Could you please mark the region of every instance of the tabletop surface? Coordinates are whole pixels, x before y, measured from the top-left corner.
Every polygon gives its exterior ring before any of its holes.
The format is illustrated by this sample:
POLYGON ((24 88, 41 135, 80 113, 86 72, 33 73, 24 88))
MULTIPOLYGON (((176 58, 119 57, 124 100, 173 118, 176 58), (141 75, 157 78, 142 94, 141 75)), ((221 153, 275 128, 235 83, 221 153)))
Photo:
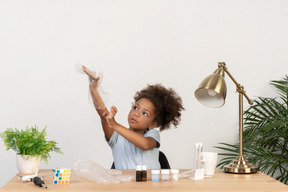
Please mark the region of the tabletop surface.
MULTIPOLYGON (((102 184, 78 176, 72 171, 69 184, 53 184, 52 170, 40 170, 38 175, 49 175, 44 177, 44 181, 48 189, 38 187, 31 182, 27 182, 25 183, 21 182, 17 176, 14 177, 0 189, 1 192, 6 191, 28 192, 39 191, 77 191, 81 192, 88 191, 123 191, 127 192, 132 191, 172 191, 201 191, 242 192, 264 192, 275 192, 282 191, 288 192, 288 186, 260 172, 252 174, 237 174, 223 173, 223 170, 216 170, 215 175, 201 180, 193 180, 186 178, 188 177, 181 178, 177 181, 151 181, 151 171, 147 170, 148 176, 148 180, 145 182, 137 182, 134 180, 130 182, 117 184, 102 184)), ((135 177, 136 173, 136 170, 121 170, 123 175, 131 175, 135 177)), ((186 171, 188 170, 180 170, 180 173, 186 171)))

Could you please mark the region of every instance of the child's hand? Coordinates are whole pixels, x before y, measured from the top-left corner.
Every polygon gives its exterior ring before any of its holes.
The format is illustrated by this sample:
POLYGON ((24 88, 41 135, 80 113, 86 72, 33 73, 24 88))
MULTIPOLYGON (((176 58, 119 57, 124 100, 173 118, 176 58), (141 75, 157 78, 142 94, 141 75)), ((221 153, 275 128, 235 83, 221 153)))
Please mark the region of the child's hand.
POLYGON ((93 88, 98 88, 100 83, 100 78, 101 77, 97 76, 96 72, 91 70, 83 65, 82 64, 82 69, 89 77, 90 87, 93 88))
POLYGON ((109 127, 113 128, 113 127, 116 123, 115 119, 114 118, 117 112, 117 108, 114 106, 113 105, 110 109, 110 112, 109 113, 105 113, 103 114, 109 126, 109 127))

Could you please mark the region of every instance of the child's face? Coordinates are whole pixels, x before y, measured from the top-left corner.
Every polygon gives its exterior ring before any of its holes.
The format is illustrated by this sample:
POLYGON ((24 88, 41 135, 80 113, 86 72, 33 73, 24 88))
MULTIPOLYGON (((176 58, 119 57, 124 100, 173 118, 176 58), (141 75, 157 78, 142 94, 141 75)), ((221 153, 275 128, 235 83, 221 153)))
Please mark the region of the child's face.
POLYGON ((139 100, 132 106, 132 108, 129 113, 128 117, 128 121, 130 128, 136 132, 143 133, 147 130, 147 128, 151 129, 156 127, 157 125, 158 124, 154 121, 155 115, 154 108, 155 110, 155 108, 152 102, 149 100, 145 98, 143 98, 139 100))

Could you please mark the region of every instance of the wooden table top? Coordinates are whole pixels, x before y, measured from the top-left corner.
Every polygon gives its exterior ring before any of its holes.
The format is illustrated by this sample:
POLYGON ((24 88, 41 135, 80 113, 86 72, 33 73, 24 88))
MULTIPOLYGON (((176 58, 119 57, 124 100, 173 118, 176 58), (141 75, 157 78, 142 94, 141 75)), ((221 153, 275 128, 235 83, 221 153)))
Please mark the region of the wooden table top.
MULTIPOLYGON (((40 170, 38 175, 49 175, 43 178, 48 189, 38 187, 31 182, 24 183, 20 181, 17 176, 14 177, 0 189, 1 192, 8 191, 22 192, 45 191, 76 191, 80 192, 101 191, 121 191, 125 192, 152 191, 197 191, 203 192, 207 191, 236 192, 281 192, 288 192, 288 186, 260 172, 253 174, 235 174, 225 173, 221 170, 216 170, 215 175, 201 180, 193 180, 186 178, 181 178, 177 181, 151 181, 151 171, 147 170, 148 176, 148 182, 137 182, 134 180, 128 183, 112 184, 101 184, 78 176, 72 171, 71 173, 70 184, 53 184, 52 170, 44 170, 40 170)), ((131 175, 135 177, 136 173, 136 170, 121 170, 123 175, 131 175)), ((180 173, 186 171, 188 170, 180 170, 180 173)))

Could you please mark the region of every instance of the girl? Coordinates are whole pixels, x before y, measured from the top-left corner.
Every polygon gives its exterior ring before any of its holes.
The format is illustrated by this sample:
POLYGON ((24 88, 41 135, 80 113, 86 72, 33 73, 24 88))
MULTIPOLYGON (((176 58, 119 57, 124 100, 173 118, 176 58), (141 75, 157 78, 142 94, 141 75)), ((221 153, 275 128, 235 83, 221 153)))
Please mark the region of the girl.
POLYGON ((97 77, 95 72, 91 71, 84 66, 82 66, 82 70, 89 76, 90 84, 90 90, 93 100, 94 105, 100 117, 103 130, 107 141, 112 150, 116 170, 117 169, 135 169, 137 165, 146 165, 148 169, 159 169, 160 165, 158 160, 160 143, 160 136, 158 131, 153 128, 159 127, 160 131, 169 129, 171 124, 177 126, 181 119, 181 111, 184 110, 182 104, 182 100, 173 89, 167 89, 159 84, 153 85, 149 85, 141 91, 137 92, 134 98, 135 102, 132 107, 128 115, 128 121, 129 127, 128 129, 115 121, 115 116, 117 112, 117 108, 113 105, 108 112, 101 98, 97 89, 99 85, 100 77, 97 77))

